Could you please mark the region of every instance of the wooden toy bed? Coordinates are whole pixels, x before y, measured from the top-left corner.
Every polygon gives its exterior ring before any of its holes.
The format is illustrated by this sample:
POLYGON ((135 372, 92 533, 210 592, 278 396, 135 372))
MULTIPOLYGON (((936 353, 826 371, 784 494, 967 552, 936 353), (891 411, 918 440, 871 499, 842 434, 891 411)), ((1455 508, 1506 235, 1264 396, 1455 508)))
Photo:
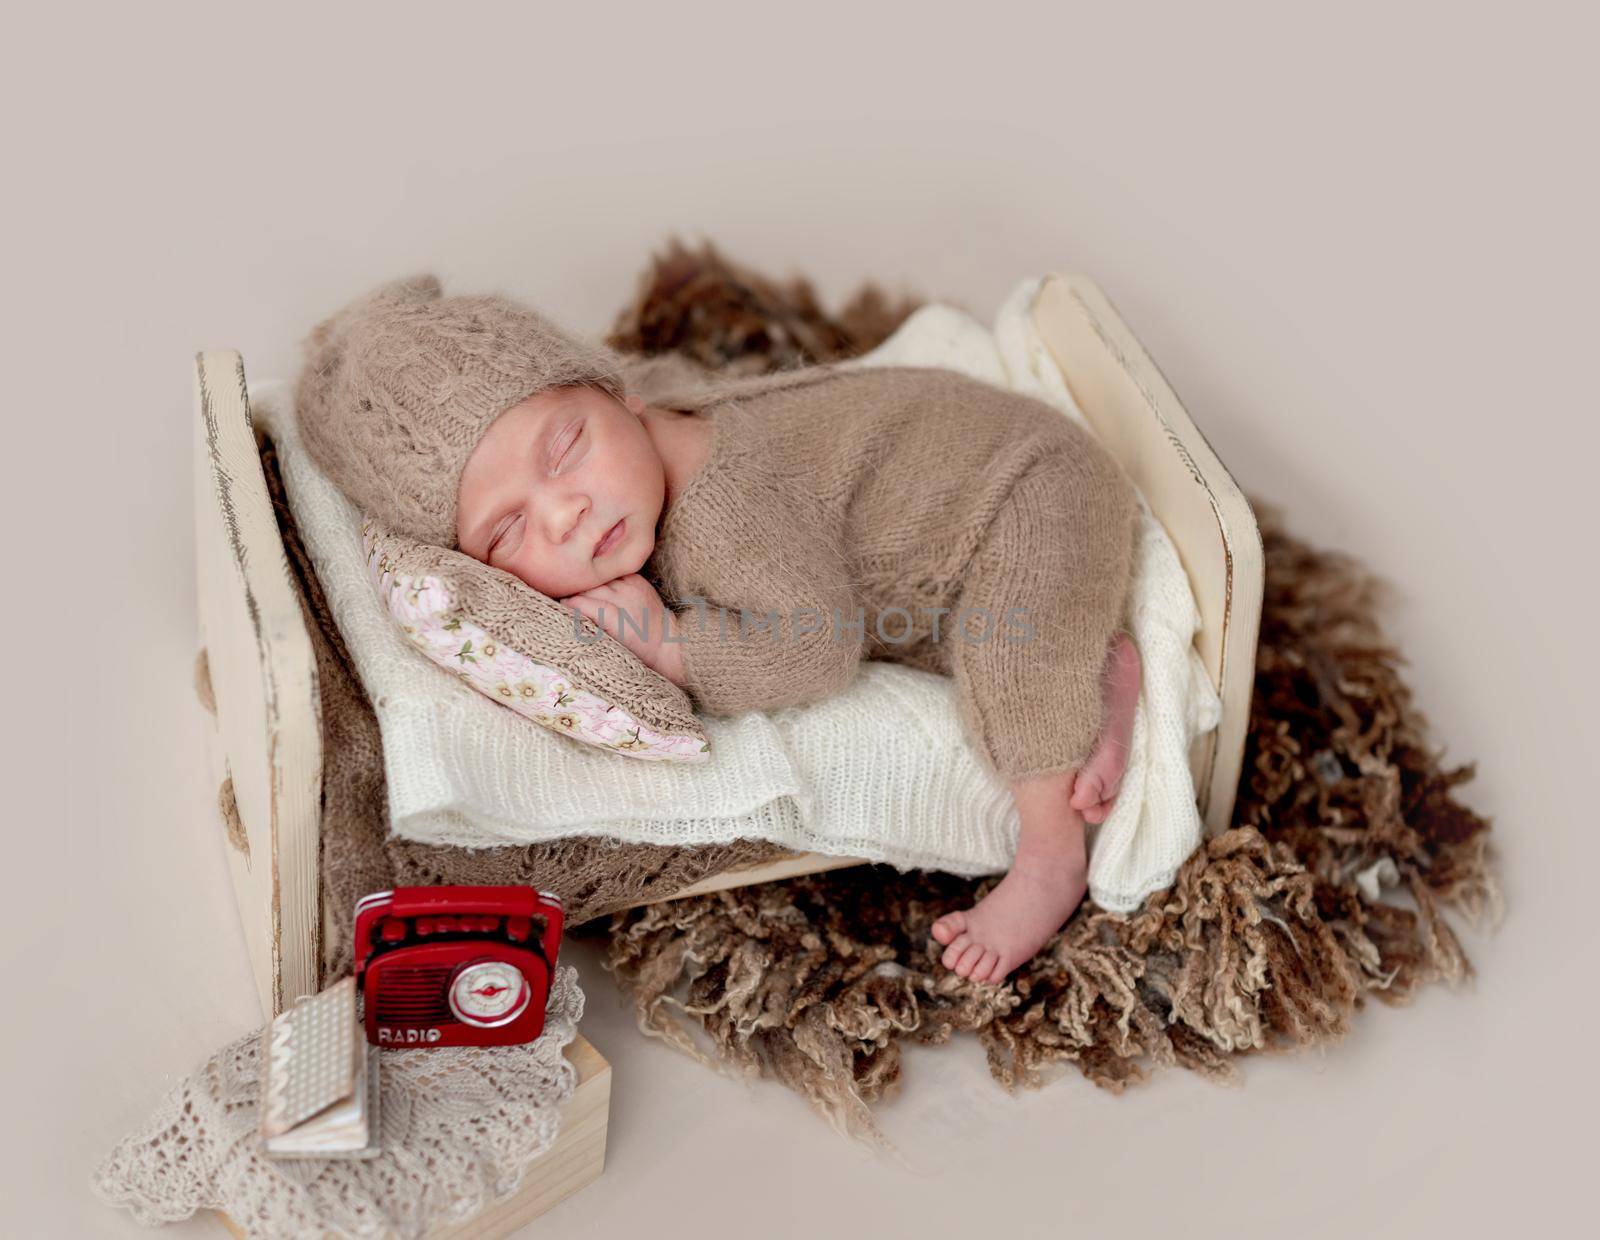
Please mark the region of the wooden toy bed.
MULTIPOLYGON (((259 431, 252 424, 242 356, 233 350, 198 353, 195 363, 196 537, 200 639, 206 654, 217 714, 208 744, 214 779, 230 779, 244 846, 225 848, 264 1013, 271 1015, 319 986, 318 928, 338 910, 322 910, 320 873, 321 742, 316 664, 265 480, 259 431)), ((1255 520, 1247 502, 1162 375, 1096 284, 1081 275, 1052 275, 1044 281, 1035 305, 1036 323, 1084 416, 1141 489, 1173 540, 1194 588, 1201 619, 1197 647, 1223 703, 1220 727, 1197 741, 1191 759, 1199 808, 1210 833, 1230 824, 1243 753, 1263 592, 1263 553, 1255 520)), ((855 859, 807 855, 764 866, 727 871, 675 893, 681 896, 856 863, 855 859)))

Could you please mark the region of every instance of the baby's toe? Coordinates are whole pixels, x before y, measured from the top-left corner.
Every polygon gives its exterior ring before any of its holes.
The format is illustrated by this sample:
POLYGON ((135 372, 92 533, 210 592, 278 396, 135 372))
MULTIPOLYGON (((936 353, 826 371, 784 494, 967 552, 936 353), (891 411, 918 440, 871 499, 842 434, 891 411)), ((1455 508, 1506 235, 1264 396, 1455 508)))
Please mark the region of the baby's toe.
POLYGON ((934 938, 942 944, 949 944, 966 929, 966 912, 954 912, 938 919, 934 924, 931 931, 934 938))
POLYGON ((1107 786, 1107 782, 1103 775, 1096 773, 1090 777, 1090 791, 1087 797, 1085 808, 1092 808, 1103 805, 1110 795, 1107 786))
POLYGON ((999 960, 999 953, 992 949, 986 949, 972 972, 973 979, 985 983, 993 981, 992 973, 999 960))
POLYGON ((971 943, 970 935, 962 934, 947 947, 941 958, 941 962, 946 968, 954 969, 956 964, 971 943))
POLYGON ((1096 816, 1092 818, 1088 818, 1088 811, 1085 812, 1085 817, 1089 821, 1098 823, 1107 818, 1116 804, 1120 789, 1119 786, 1114 785, 1107 790, 1099 804, 1092 808, 1096 816))
POLYGON ((976 966, 981 959, 986 949, 979 943, 974 942, 969 944, 962 953, 953 970, 963 977, 972 977, 976 966))
POLYGON ((1099 778, 1085 771, 1080 771, 1075 778, 1073 790, 1069 802, 1071 806, 1081 812, 1093 806, 1101 800, 1101 790, 1099 778))

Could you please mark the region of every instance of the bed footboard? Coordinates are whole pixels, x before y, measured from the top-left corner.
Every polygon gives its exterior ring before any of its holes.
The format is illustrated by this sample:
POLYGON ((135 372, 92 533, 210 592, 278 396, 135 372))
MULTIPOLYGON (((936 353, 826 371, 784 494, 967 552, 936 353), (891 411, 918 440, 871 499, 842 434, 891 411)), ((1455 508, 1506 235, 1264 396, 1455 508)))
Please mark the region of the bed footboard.
POLYGON ((1052 275, 1043 282, 1034 305, 1035 322, 1085 418, 1141 490, 1174 543, 1193 589, 1202 623, 1195 644, 1223 705, 1219 728, 1197 739, 1189 757, 1199 808, 1209 833, 1220 833, 1231 824, 1249 718, 1264 588, 1264 552, 1254 514, 1243 494, 1150 357, 1095 282, 1079 275, 1052 275))

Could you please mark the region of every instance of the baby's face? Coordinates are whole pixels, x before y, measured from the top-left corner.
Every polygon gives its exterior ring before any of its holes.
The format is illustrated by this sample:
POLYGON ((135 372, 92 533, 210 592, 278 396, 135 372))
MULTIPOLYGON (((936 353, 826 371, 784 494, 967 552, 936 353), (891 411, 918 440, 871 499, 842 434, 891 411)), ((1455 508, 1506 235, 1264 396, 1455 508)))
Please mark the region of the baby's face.
POLYGON ((557 599, 584 592, 620 576, 639 571, 652 552, 665 493, 665 476, 659 451, 642 422, 643 402, 634 395, 622 403, 599 389, 579 386, 542 391, 501 413, 478 442, 463 471, 457 496, 457 539, 462 552, 516 576, 536 590, 557 599))

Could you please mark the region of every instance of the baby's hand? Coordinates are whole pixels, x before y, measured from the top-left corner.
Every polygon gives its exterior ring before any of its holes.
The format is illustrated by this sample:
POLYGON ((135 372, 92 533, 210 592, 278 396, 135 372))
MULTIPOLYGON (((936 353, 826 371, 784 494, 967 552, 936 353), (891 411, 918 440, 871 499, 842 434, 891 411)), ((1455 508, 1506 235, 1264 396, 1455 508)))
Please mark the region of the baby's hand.
POLYGON ((557 600, 586 616, 619 641, 655 671, 682 687, 681 647, 676 640, 676 617, 663 603, 657 591, 639 573, 629 573, 582 593, 557 600))

